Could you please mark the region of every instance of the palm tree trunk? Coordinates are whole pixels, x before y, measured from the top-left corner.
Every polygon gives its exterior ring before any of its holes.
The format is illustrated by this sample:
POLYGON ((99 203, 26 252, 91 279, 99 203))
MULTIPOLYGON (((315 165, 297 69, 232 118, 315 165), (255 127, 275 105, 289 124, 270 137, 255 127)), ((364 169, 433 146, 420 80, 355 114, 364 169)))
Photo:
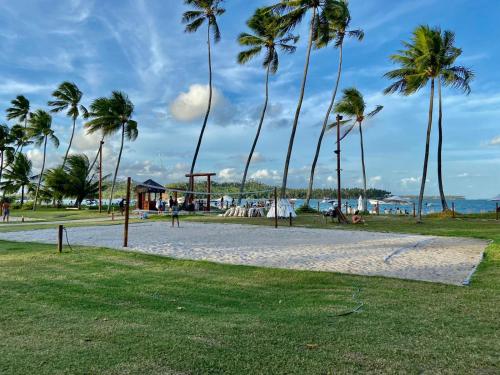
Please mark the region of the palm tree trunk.
POLYGON ((112 185, 111 189, 109 202, 108 207, 108 215, 111 211, 111 207, 115 186, 118 172, 124 145, 125 129, 125 123, 122 124, 122 129, 121 144, 119 153, 116 167, 112 185))
POLYGON ((21 208, 23 207, 24 201, 24 185, 22 185, 21 188, 21 208))
POLYGON ((66 162, 69 154, 70 148, 71 150, 72 143, 74 136, 76 124, 76 119, 74 116, 73 120, 73 124, 72 131, 68 147, 66 151, 62 166, 64 168, 66 162))
POLYGON ((431 81, 431 87, 429 109, 428 120, 428 124, 426 138, 426 144, 424 161, 422 177, 421 186, 419 195, 418 208, 418 221, 421 222, 422 218, 422 212, 423 198, 424 194, 427 175, 427 171, 429 155, 430 142, 432 127, 434 98, 435 82, 433 78, 431 81))
MULTIPOLYGON (((213 90, 212 85, 212 62, 211 53, 210 30, 210 23, 208 23, 207 36, 208 56, 209 78, 209 97, 207 110, 201 130, 193 158, 192 163, 190 170, 190 173, 193 175, 198 155, 201 145, 203 137, 207 124, 211 109, 212 101, 213 90)), ((192 190, 194 186, 190 186, 189 189, 192 190)))
POLYGON ((335 101, 341 76, 343 57, 343 43, 341 43, 339 47, 339 62, 338 69, 337 78, 331 101, 326 114, 316 148, 315 154, 311 168, 308 188, 305 202, 305 206, 309 206, 310 199, 312 198, 312 194, 314 178, 316 165, 318 160, 321 148, 322 142, 328 123, 335 101))
POLYGON ((367 201, 368 203, 367 196, 367 184, 366 171, 365 164, 364 147, 363 134, 362 127, 362 123, 360 120, 359 123, 360 140, 361 156, 362 169, 363 179, 363 184, 364 194, 363 201, 365 212, 367 209, 367 201))
MULTIPOLYGON (((93 161, 90 167, 89 166, 88 174, 93 169, 98 159, 101 149, 100 146, 97 152, 96 156, 93 161)), ((100 145, 104 140, 105 136, 103 135, 99 144, 100 145)))
POLYGON ((439 190, 443 213, 449 209, 446 201, 446 197, 444 192, 442 174, 442 147, 443 141, 442 114, 442 105, 441 78, 438 81, 439 110, 438 117, 438 151, 437 158, 438 180, 439 190))
POLYGON ((40 173, 36 191, 35 196, 34 204, 33 207, 33 211, 36 211, 38 195, 39 195, 39 191, 43 175, 45 165, 46 157, 47 138, 49 137, 45 136, 44 146, 43 161, 41 171, 40 173))
POLYGON ((290 138, 288 148, 284 169, 281 190, 281 197, 284 198, 286 194, 287 180, 289 167, 294 141, 296 131, 303 101, 307 79, 309 65, 313 39, 314 24, 316 16, 317 9, 313 7, 313 11, 309 33, 309 38, 306 56, 306 60, 304 68, 301 90, 297 107, 295 115, 290 138))
POLYGON ((240 205, 242 200, 242 196, 244 191, 247 175, 250 164, 257 144, 260 134, 268 105, 269 95, 269 83, 270 67, 270 63, 267 68, 265 86, 265 101, 260 120, 257 130, 246 164, 240 188, 240 194, 238 202, 238 205, 240 205))

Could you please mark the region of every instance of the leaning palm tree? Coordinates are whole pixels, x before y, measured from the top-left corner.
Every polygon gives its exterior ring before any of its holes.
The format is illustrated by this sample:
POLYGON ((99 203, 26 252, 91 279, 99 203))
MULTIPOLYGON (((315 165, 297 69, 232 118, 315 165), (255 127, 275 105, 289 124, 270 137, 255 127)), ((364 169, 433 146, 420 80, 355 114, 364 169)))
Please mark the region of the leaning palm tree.
POLYGON ((277 72, 279 65, 278 49, 286 53, 294 53, 296 48, 293 44, 298 41, 298 37, 290 34, 284 34, 279 28, 279 17, 263 8, 256 10, 255 14, 248 20, 247 24, 254 34, 242 33, 238 39, 239 44, 249 48, 239 53, 238 58, 238 63, 245 64, 257 56, 264 50, 265 54, 264 57, 263 66, 266 70, 265 81, 265 100, 257 130, 250 152, 247 159, 240 188, 239 204, 241 204, 242 196, 244 190, 249 167, 259 138, 265 117, 269 99, 269 76, 277 72))
POLYGON ((343 60, 343 50, 344 42, 346 37, 352 37, 360 41, 364 38, 364 32, 361 30, 348 30, 351 18, 347 0, 339 0, 328 18, 329 32, 320 35, 320 39, 316 41, 316 46, 321 47, 333 42, 334 47, 339 49, 339 59, 336 79, 330 103, 326 113, 318 140, 311 168, 307 193, 305 203, 308 207, 312 194, 315 171, 325 133, 327 129, 331 114, 335 101, 341 77, 343 60))
MULTIPOLYGON (((11 101, 11 107, 7 108, 6 113, 7 111, 7 120, 11 120, 16 119, 21 122, 24 122, 24 127, 27 128, 27 123, 31 115, 30 108, 30 104, 29 100, 25 97, 19 94, 15 99, 11 101)), ((22 145, 21 147, 21 153, 22 151, 22 145)))
POLYGON ((365 158, 363 136, 363 123, 366 118, 370 118, 374 116, 383 109, 383 106, 378 105, 372 112, 365 114, 366 106, 363 96, 356 88, 350 88, 343 90, 343 97, 335 106, 335 110, 336 112, 347 116, 353 119, 354 123, 358 123, 360 138, 361 162, 362 166, 364 203, 365 210, 367 207, 367 183, 365 162, 365 158))
POLYGON ((287 184, 288 172, 296 132, 303 102, 307 80, 311 52, 314 40, 325 40, 324 35, 329 33, 328 17, 334 12, 334 9, 337 5, 337 0, 282 0, 281 2, 268 8, 268 10, 281 15, 281 24, 280 28, 285 32, 289 32, 299 25, 307 14, 311 12, 311 18, 310 22, 308 44, 306 52, 306 57, 299 98, 295 114, 286 156, 281 189, 281 196, 285 198, 287 184))
POLYGON ((97 98, 91 105, 89 115, 92 119, 85 124, 85 126, 90 134, 99 131, 106 137, 121 131, 121 143, 111 189, 108 208, 108 213, 111 213, 111 206, 118 173, 125 140, 134 141, 138 135, 138 123, 132 119, 134 106, 126 94, 122 92, 114 91, 110 98, 97 98))
POLYGON ((16 124, 10 128, 10 135, 12 139, 12 143, 15 148, 15 155, 22 152, 22 148, 32 143, 29 139, 27 130, 24 126, 20 124, 16 124))
POLYGON ((391 60, 395 63, 400 65, 400 68, 386 73, 385 77, 396 81, 383 91, 387 94, 399 92, 405 95, 410 95, 423 88, 424 88, 430 80, 430 92, 429 107, 425 150, 423 168, 418 203, 418 221, 420 222, 422 218, 422 208, 427 174, 431 133, 432 129, 435 88, 435 81, 439 79, 441 72, 441 67, 440 53, 442 46, 441 31, 437 28, 431 28, 427 26, 418 26, 413 33, 411 42, 403 42, 405 49, 401 50, 396 54, 391 56, 391 60))
POLYGON ((439 100, 438 109, 438 149, 437 156, 438 184, 443 212, 449 210, 444 191, 442 173, 442 156, 443 134, 443 119, 442 96, 442 86, 451 86, 460 89, 469 96, 471 91, 470 84, 474 77, 472 70, 466 67, 453 65, 462 52, 462 50, 454 46, 455 36, 453 32, 449 31, 444 31, 442 35, 442 46, 440 56, 440 64, 441 68, 440 75, 440 79, 438 79, 438 96, 439 100))
POLYGON ((207 36, 208 56, 209 78, 209 96, 207 109, 196 147, 191 166, 190 173, 194 173, 195 166, 211 110, 213 93, 212 80, 212 67, 211 44, 211 36, 213 36, 215 44, 220 41, 221 35, 217 21, 217 18, 225 13, 225 9, 221 8, 220 6, 223 0, 184 0, 185 4, 192 6, 196 9, 183 13, 182 22, 187 24, 185 30, 187 33, 194 33, 207 21, 207 36))
POLYGON ((13 138, 11 137, 11 133, 9 127, 5 124, 1 124, 0 127, 0 181, 2 180, 2 176, 4 167, 9 165, 13 161, 15 149, 11 145, 13 138))
POLYGON ((5 192, 13 194, 21 190, 21 207, 23 206, 25 195, 25 189, 27 186, 27 192, 32 192, 34 189, 34 185, 32 182, 32 162, 23 153, 19 153, 12 164, 6 168, 4 175, 5 179, 0 185, 5 192))
POLYGON ((37 207, 37 202, 41 183, 44 173, 48 140, 50 140, 56 148, 59 147, 59 139, 56 137, 52 128, 52 118, 50 114, 42 110, 38 110, 30 117, 29 122, 28 133, 34 141, 35 145, 39 146, 43 145, 43 158, 42 165, 37 184, 33 209, 35 211, 37 207))
POLYGON ((81 112, 84 118, 86 118, 88 114, 87 110, 84 106, 80 104, 83 95, 82 93, 75 83, 69 82, 62 82, 59 86, 51 95, 56 99, 48 102, 48 105, 52 107, 51 112, 56 113, 67 110, 66 115, 72 118, 72 130, 68 146, 63 161, 62 167, 64 167, 70 151, 74 136, 76 126, 76 122, 81 112))

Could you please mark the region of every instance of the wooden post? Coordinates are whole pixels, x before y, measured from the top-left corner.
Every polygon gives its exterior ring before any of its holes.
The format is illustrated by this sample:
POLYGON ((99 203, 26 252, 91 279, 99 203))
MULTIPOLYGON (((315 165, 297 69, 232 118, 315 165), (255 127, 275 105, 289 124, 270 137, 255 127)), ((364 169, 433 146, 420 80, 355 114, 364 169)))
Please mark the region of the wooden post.
POLYGON ((499 220, 499 205, 500 204, 496 203, 496 220, 499 220))
POLYGON ((290 211, 289 216, 289 226, 292 227, 292 214, 290 211))
POLYGON ((341 210, 342 206, 341 197, 341 174, 340 143, 340 121, 342 120, 342 116, 338 114, 336 118, 337 122, 337 148, 336 152, 337 156, 337 198, 338 202, 337 202, 339 210, 341 210))
POLYGON ((211 178, 209 174, 207 177, 207 183, 208 185, 207 190, 208 194, 207 199, 207 211, 210 212, 210 202, 211 184, 211 178))
POLYGON ((345 212, 347 216, 348 214, 348 202, 346 202, 345 205, 345 212))
POLYGON ((59 253, 62 253, 63 243, 63 225, 58 225, 58 234, 57 249, 59 253))
POLYGON ((102 141, 100 142, 99 155, 99 213, 102 213, 102 149, 104 142, 102 141))
POLYGON ((125 215, 124 232, 124 236, 123 247, 128 247, 128 235, 129 217, 130 195, 131 181, 131 177, 128 177, 127 180, 126 203, 125 201, 125 215))
POLYGON ((455 204, 456 203, 452 202, 452 218, 455 218, 455 204))
POLYGON ((415 219, 416 215, 416 205, 414 201, 413 203, 413 216, 415 219))
POLYGON ((320 211, 320 203, 318 200, 317 205, 317 210, 319 214, 320 211))
POLYGON ((377 201, 376 208, 376 213, 378 217, 380 214, 380 207, 378 202, 377 201))
POLYGON ((278 228, 278 218, 277 197, 277 187, 275 187, 274 190, 274 205, 275 223, 275 228, 278 228))

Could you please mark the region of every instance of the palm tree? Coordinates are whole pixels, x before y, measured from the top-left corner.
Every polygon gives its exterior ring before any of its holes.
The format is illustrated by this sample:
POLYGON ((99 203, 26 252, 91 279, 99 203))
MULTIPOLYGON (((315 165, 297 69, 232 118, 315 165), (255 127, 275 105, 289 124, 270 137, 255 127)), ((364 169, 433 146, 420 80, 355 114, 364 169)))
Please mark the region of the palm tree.
POLYGON ((73 122, 72 127, 72 131, 68 146, 64 158, 62 166, 64 167, 70 151, 75 131, 77 118, 79 117, 81 112, 86 119, 88 113, 87 109, 82 105, 80 104, 83 94, 79 89, 75 83, 67 82, 60 83, 59 87, 51 95, 56 99, 48 102, 48 105, 52 107, 51 112, 56 113, 67 110, 67 116, 71 117, 73 122))
POLYGON ((52 128, 52 118, 50 114, 42 110, 38 110, 29 118, 29 124, 28 133, 38 147, 43 144, 43 158, 42 167, 39 176, 34 201, 33 210, 36 210, 39 191, 44 172, 46 159, 47 143, 49 139, 57 149, 59 146, 59 139, 56 137, 52 128))
POLYGON ((311 13, 308 44, 306 52, 306 57, 300 93, 292 127, 284 169, 281 190, 281 196, 285 197, 286 191, 288 172, 296 131, 304 98, 311 52, 314 40, 325 40, 325 34, 329 33, 328 26, 328 21, 329 15, 333 14, 334 10, 338 2, 337 0, 282 0, 281 2, 268 8, 269 11, 275 12, 281 15, 281 28, 283 32, 289 32, 299 25, 305 16, 309 13, 311 13))
POLYGON ((265 50, 263 66, 266 70, 265 83, 265 99, 258 127, 245 167, 240 190, 239 204, 241 204, 242 195, 244 190, 249 167, 259 138, 268 105, 269 95, 269 75, 277 72, 279 65, 278 49, 286 53, 295 53, 296 47, 288 43, 296 43, 299 37, 289 34, 286 35, 278 28, 280 19, 274 14, 262 8, 256 10, 255 14, 248 20, 247 25, 255 34, 243 33, 239 36, 238 41, 240 45, 248 47, 245 51, 240 52, 238 56, 238 63, 245 64, 265 50))
POLYGON ((207 21, 207 36, 208 56, 209 78, 209 96, 207 109, 193 158, 190 173, 194 173, 195 166, 210 113, 211 109, 213 93, 212 80, 212 67, 211 44, 211 33, 213 36, 215 44, 220 41, 221 35, 217 21, 217 18, 225 13, 225 9, 221 8, 220 6, 223 0, 184 0, 185 4, 192 6, 196 9, 183 13, 182 22, 187 24, 184 32, 193 33, 195 32, 207 21))
POLYGON ((335 101, 341 77, 343 58, 343 46, 346 37, 353 37, 360 41, 364 38, 364 32, 361 30, 348 30, 351 18, 347 0, 339 0, 336 5, 335 10, 329 17, 328 21, 329 25, 329 33, 325 34, 322 39, 316 41, 316 46, 321 47, 333 42, 335 48, 339 48, 339 60, 336 80, 330 103, 325 116, 321 131, 319 136, 313 161, 311 168, 308 188, 306 198, 305 205, 308 206, 312 195, 315 171, 321 148, 322 143, 328 124, 335 101))
POLYGON ((366 106, 363 96, 356 88, 349 88, 344 90, 343 91, 343 97, 335 106, 335 112, 345 115, 353 119, 354 123, 357 123, 359 128, 361 157, 363 181, 364 201, 364 207, 367 208, 367 183, 365 163, 364 145, 363 138, 363 123, 366 118, 370 118, 374 116, 383 109, 383 106, 378 105, 372 112, 365 114, 366 106))
POLYGON ((62 188, 60 192, 62 196, 71 197, 75 197, 75 204, 74 206, 80 209, 84 199, 94 197, 98 190, 98 181, 96 181, 92 178, 88 178, 88 172, 90 163, 88 157, 83 154, 79 154, 75 155, 70 155, 67 160, 67 164, 64 168, 58 167, 47 171, 45 178, 45 183, 46 187, 53 191, 62 188))
POLYGON ((474 73, 468 68, 461 66, 453 66, 454 63, 461 54, 462 50, 454 46, 455 34, 450 31, 444 31, 442 35, 442 45, 440 57, 441 61, 441 73, 438 82, 438 94, 439 100, 438 109, 438 148, 437 157, 438 183, 443 212, 449 210, 444 191, 442 173, 442 165, 443 123, 442 94, 442 85, 458 88, 468 95, 471 93, 470 83, 474 77, 474 73))
POLYGON ((424 88, 430 80, 430 93, 428 119, 423 169, 418 204, 418 221, 420 222, 422 218, 422 208, 423 198, 427 176, 431 130, 432 132, 433 113, 435 90, 435 80, 440 79, 441 69, 442 68, 440 56, 442 48, 442 41, 440 29, 427 26, 418 26, 413 33, 411 42, 403 42, 405 49, 401 50, 396 54, 391 56, 391 60, 395 63, 400 65, 400 68, 386 73, 384 76, 397 81, 384 90, 384 94, 399 92, 405 95, 410 95, 423 88, 424 88))
POLYGON ((21 208, 24 202, 25 192, 25 187, 28 187, 27 192, 30 192, 34 190, 34 185, 32 182, 32 162, 23 153, 19 153, 12 164, 6 168, 4 176, 5 180, 0 185, 4 190, 6 192, 13 194, 21 190, 21 208))
POLYGON ((5 123, 0 126, 0 181, 2 180, 2 176, 4 168, 4 166, 8 166, 12 161, 14 157, 14 149, 11 145, 13 139, 12 139, 9 127, 5 123))
POLYGON ((125 138, 130 141, 134 141, 138 135, 138 125, 136 121, 132 120, 134 106, 126 94, 122 92, 114 91, 110 98, 97 98, 91 105, 89 115, 92 119, 85 124, 89 133, 93 133, 100 130, 105 137, 121 131, 121 143, 111 189, 108 208, 108 213, 111 213, 111 206, 122 154, 125 138))
POLYGON ((17 124, 13 126, 12 126, 10 130, 10 135, 12 139, 12 143, 15 147, 15 152, 14 154, 16 155, 21 152, 23 147, 28 145, 32 143, 29 139, 28 137, 27 130, 23 125, 17 124))
MULTIPOLYGON (((11 120, 16 119, 21 122, 24 122, 24 128, 27 129, 27 123, 31 115, 30 108, 30 104, 29 100, 25 97, 19 94, 15 99, 11 101, 12 106, 6 109, 7 115, 7 120, 11 120)), ((22 152, 23 145, 21 145, 20 152, 22 152)))

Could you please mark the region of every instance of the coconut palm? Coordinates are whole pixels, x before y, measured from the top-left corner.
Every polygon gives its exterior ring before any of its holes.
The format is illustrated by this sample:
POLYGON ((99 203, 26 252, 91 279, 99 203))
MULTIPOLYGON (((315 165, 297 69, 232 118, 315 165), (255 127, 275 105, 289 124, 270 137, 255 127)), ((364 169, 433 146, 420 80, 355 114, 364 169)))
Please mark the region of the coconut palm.
POLYGON ((454 87, 460 89, 468 95, 471 93, 470 83, 474 77, 474 73, 467 67, 453 65, 462 52, 462 50, 454 46, 455 34, 449 30, 442 33, 442 45, 440 57, 441 61, 441 67, 440 78, 438 81, 438 96, 439 100, 438 109, 438 147, 437 156, 438 184, 442 206, 442 210, 445 211, 449 209, 446 201, 446 197, 444 191, 442 173, 442 156, 443 134, 443 119, 442 96, 442 85, 454 87))
POLYGON ((187 24, 185 30, 187 33, 195 33, 206 21, 207 25, 208 66, 209 68, 209 96, 207 110, 204 119, 191 165, 190 174, 194 173, 195 166, 209 117, 211 109, 213 93, 212 80, 212 67, 211 44, 211 36, 213 36, 215 44, 220 41, 221 35, 217 21, 217 18, 225 13, 225 9, 220 6, 223 0, 184 0, 185 4, 193 7, 195 10, 186 11, 183 15, 182 22, 187 24))
POLYGON ((339 49, 339 59, 336 79, 331 100, 324 119, 321 131, 319 136, 313 161, 311 168, 308 188, 306 198, 305 205, 308 206, 312 195, 315 171, 321 148, 322 143, 328 124, 335 101, 341 77, 343 60, 343 46, 346 37, 351 37, 361 41, 364 37, 364 32, 361 30, 348 30, 351 18, 347 0, 339 0, 333 10, 328 16, 329 32, 320 35, 320 39, 316 41, 316 46, 321 47, 333 43, 334 47, 339 49))
POLYGON ((15 149, 11 145, 12 139, 9 127, 5 124, 1 124, 0 127, 0 181, 2 180, 2 176, 4 167, 9 165, 13 161, 15 149))
POLYGON ((378 105, 374 110, 367 114, 365 114, 366 106, 363 96, 356 88, 350 88, 343 90, 343 97, 335 106, 335 112, 342 114, 351 118, 356 125, 357 122, 359 128, 362 171, 363 178, 364 204, 365 210, 367 207, 367 183, 365 162, 365 158, 363 136, 363 123, 365 119, 370 118, 374 116, 383 109, 383 106, 378 105))
POLYGON ((59 147, 59 139, 56 137, 52 128, 52 118, 50 114, 42 110, 38 110, 30 116, 29 122, 28 133, 31 139, 33 139, 35 144, 39 147, 43 145, 43 158, 41 170, 38 179, 35 195, 33 210, 36 210, 39 191, 44 172, 46 159, 47 145, 48 141, 50 140, 56 148, 59 147))
POLYGON ((25 189, 27 186, 27 192, 32 192, 35 187, 32 181, 32 162, 27 158, 25 154, 19 153, 12 164, 6 168, 4 176, 5 181, 1 182, 0 185, 5 192, 12 194, 14 194, 21 190, 21 208, 23 204, 25 196, 25 189))
POLYGON ((422 217, 422 208, 423 198, 427 176, 431 132, 432 130, 435 89, 435 81, 440 79, 442 64, 440 57, 442 48, 441 30, 437 28, 431 28, 428 26, 418 26, 413 33, 411 42, 403 42, 405 49, 401 50, 396 54, 391 56, 391 60, 395 63, 400 65, 400 68, 386 73, 385 77, 396 81, 385 89, 384 93, 388 94, 398 92, 406 95, 410 95, 423 88, 424 88, 430 80, 430 93, 428 119, 425 150, 423 168, 418 204, 418 220, 421 221, 422 217))
POLYGON ((66 115, 72 118, 72 130, 67 150, 64 157, 62 166, 64 167, 70 151, 74 136, 76 126, 76 122, 81 113, 86 118, 88 114, 87 108, 80 104, 83 94, 79 89, 75 83, 69 82, 62 82, 59 86, 51 95, 56 99, 48 102, 48 105, 52 107, 51 112, 56 113, 67 110, 66 115))
POLYGON ((244 64, 256 57, 264 50, 264 57, 263 66, 266 70, 265 81, 265 99, 255 137, 246 163, 240 188, 239 204, 241 204, 242 195, 244 190, 249 167, 258 141, 267 110, 269 98, 269 76, 277 72, 279 65, 279 60, 278 49, 286 53, 294 53, 296 48, 293 44, 298 41, 298 37, 290 34, 284 34, 279 28, 279 17, 263 8, 259 8, 255 13, 247 22, 248 27, 253 31, 253 34, 243 33, 239 36, 238 40, 239 44, 249 48, 239 53, 238 58, 238 63, 244 64))
MULTIPOLYGON (((11 101, 11 107, 7 108, 6 113, 7 111, 7 120, 11 120, 16 119, 21 122, 24 122, 24 127, 26 130, 28 121, 31 115, 30 108, 30 103, 28 99, 23 95, 19 95, 15 99, 11 101)), ((22 147, 21 145, 20 152, 22 152, 23 145, 22 147)))
POLYGON ((85 126, 90 134, 99 131, 105 136, 109 136, 121 131, 121 143, 111 189, 108 208, 108 213, 111 213, 111 206, 122 154, 125 140, 134 141, 138 135, 138 123, 132 119, 134 106, 126 94, 122 92, 114 91, 110 98, 97 98, 91 105, 89 115, 92 119, 85 124, 85 126))
POLYGON ((29 139, 27 130, 24 126, 20 124, 16 124, 10 128, 10 135, 12 139, 12 143, 15 148, 15 152, 14 154, 16 155, 21 152, 23 147, 28 145, 32 143, 29 139))
POLYGON ((299 98, 295 114, 286 157, 281 188, 281 196, 284 197, 286 193, 287 180, 290 161, 297 127, 304 97, 307 80, 310 58, 312 47, 315 40, 325 40, 325 34, 329 34, 328 25, 328 16, 334 13, 334 9, 338 4, 338 0, 282 0, 281 2, 268 8, 268 10, 281 15, 281 29, 285 32, 289 32, 299 25, 306 15, 311 13, 311 18, 310 22, 308 44, 306 52, 306 57, 299 98))
POLYGON ((80 209, 84 199, 94 197, 98 190, 98 181, 88 177, 88 172, 90 163, 88 157, 83 154, 77 154, 75 155, 69 155, 65 168, 59 167, 48 170, 45 176, 45 184, 48 189, 59 192, 62 196, 75 198, 75 204, 74 206, 80 209))

